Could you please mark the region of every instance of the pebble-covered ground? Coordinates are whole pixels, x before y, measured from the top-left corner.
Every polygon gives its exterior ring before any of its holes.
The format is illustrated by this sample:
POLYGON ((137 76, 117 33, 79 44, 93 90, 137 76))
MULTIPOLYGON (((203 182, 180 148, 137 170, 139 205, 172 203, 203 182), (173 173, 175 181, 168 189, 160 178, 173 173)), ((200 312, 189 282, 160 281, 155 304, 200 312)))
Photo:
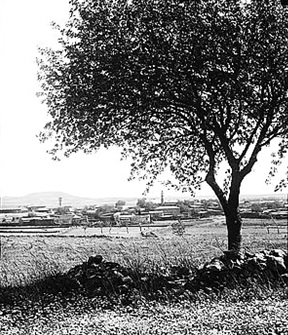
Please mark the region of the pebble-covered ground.
POLYGON ((142 302, 135 306, 128 306, 118 305, 112 308, 105 307, 102 299, 92 301, 81 298, 75 298, 63 304, 63 300, 55 298, 53 302, 43 305, 39 302, 34 304, 27 302, 21 307, 11 309, 1 308, 0 334, 37 335, 67 334, 72 335, 93 334, 102 335, 113 334, 117 335, 142 334, 200 334, 266 334, 288 334, 288 300, 275 294, 259 299, 253 298, 248 301, 235 299, 207 299, 197 301, 167 302, 142 302))

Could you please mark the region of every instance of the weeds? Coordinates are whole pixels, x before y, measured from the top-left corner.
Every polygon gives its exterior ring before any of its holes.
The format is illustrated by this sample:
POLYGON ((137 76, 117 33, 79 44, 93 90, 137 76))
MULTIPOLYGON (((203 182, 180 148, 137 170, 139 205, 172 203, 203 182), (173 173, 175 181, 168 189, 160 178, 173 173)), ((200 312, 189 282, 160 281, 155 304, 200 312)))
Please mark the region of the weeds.
MULTIPOLYGON (((192 269, 221 254, 225 248, 226 230, 222 228, 206 227, 193 232, 187 228, 183 236, 174 235, 171 228, 158 229, 157 234, 160 238, 116 238, 78 237, 48 236, 44 238, 35 236, 9 237, 2 237, 2 252, 0 262, 1 267, 0 276, 0 287, 8 287, 25 286, 47 277, 65 273, 72 267, 87 260, 92 254, 101 254, 105 260, 117 262, 131 269, 136 273, 156 273, 162 268, 176 266, 185 266, 192 269)), ((254 252, 259 250, 285 247, 285 240, 278 234, 259 234, 259 230, 252 230, 250 228, 243 231, 244 249, 254 252)))
MULTIPOLYGON (((218 293, 206 293, 203 289, 192 295, 182 296, 179 301, 162 292, 163 302, 139 299, 132 305, 126 306, 126 301, 121 297, 115 300, 105 297, 87 298, 64 273, 72 267, 87 260, 90 255, 101 254, 106 261, 113 261, 130 268, 140 277, 141 273, 155 274, 155 278, 169 267, 178 266, 185 266, 192 269, 221 254, 225 248, 226 230, 212 227, 190 231, 187 228, 182 236, 172 234, 172 229, 164 229, 158 232, 159 239, 127 238, 67 237, 2 237, 2 250, 0 262, 0 334, 54 334, 58 333, 69 334, 178 334, 182 333, 205 334, 244 334, 267 334, 270 330, 280 334, 283 328, 287 330, 287 288, 263 286, 253 283, 247 288, 225 289, 218 293)), ((278 234, 265 235, 250 229, 244 231, 244 249, 254 252, 265 249, 276 248, 285 248, 285 240, 278 234)))

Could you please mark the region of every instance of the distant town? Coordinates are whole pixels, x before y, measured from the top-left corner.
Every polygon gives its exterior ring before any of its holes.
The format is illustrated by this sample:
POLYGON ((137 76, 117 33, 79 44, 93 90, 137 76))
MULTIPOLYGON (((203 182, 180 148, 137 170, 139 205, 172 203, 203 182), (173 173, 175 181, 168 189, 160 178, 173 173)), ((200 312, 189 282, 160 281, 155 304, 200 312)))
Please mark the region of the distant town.
MULTIPOLYGON (((138 198, 133 205, 130 199, 129 203, 122 199, 104 204, 90 204, 79 206, 65 205, 65 199, 60 195, 55 201, 57 206, 39 205, 25 205, 10 207, 0 207, 0 225, 12 227, 25 226, 70 226, 77 225, 86 226, 113 225, 127 225, 152 224, 160 221, 179 220, 190 220, 224 215, 222 209, 217 199, 199 199, 195 198, 180 200, 165 199, 162 191, 160 199, 138 198)), ((269 197, 256 197, 241 200, 240 207, 241 216, 244 218, 265 218, 277 220, 287 218, 288 207, 287 198, 272 195, 269 197)))

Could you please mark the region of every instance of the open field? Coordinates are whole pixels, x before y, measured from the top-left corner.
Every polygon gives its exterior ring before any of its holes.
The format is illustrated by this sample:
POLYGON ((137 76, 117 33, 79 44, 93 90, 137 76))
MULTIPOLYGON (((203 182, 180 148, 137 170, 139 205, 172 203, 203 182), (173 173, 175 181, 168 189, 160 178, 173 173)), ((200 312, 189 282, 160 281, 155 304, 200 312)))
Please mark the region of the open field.
MULTIPOLYGON (((140 227, 139 225, 128 225, 107 227, 107 226, 100 227, 74 226, 71 227, 67 226, 56 226, 58 225, 50 226, 10 226, 4 225, 0 226, 0 236, 4 236, 17 235, 21 236, 28 235, 46 235, 46 236, 58 234, 68 236, 104 236, 102 235, 113 237, 132 237, 141 236, 141 231, 148 231, 166 227, 170 227, 174 223, 178 221, 155 221, 149 225, 144 224, 140 227)), ((195 229, 195 232, 207 226, 210 227, 222 227, 226 231, 225 220, 225 216, 216 216, 211 218, 191 219, 182 221, 186 228, 191 232, 191 229, 195 229)), ((247 219, 243 218, 243 228, 245 229, 249 227, 258 227, 266 229, 271 226, 270 232, 274 230, 271 228, 279 228, 279 232, 287 231, 287 220, 283 219, 279 220, 265 219, 247 219)))
MULTIPOLYGON (((288 334, 288 298, 287 288, 265 288, 257 287, 247 290, 224 291, 220 296, 210 296, 202 293, 192 301, 139 301, 135 306, 125 306, 120 302, 114 309, 103 298, 92 299, 72 295, 68 297, 55 296, 37 297, 37 284, 34 292, 24 298, 7 304, 0 302, 0 334, 153 334, 288 334)), ((105 260, 113 261, 140 271, 152 271, 157 267, 168 267, 172 265, 184 265, 192 268, 197 267, 214 257, 221 255, 226 248, 226 229, 222 222, 202 222, 200 224, 187 227, 183 237, 173 235, 171 227, 159 227, 153 230, 157 237, 141 237, 139 227, 130 227, 128 234, 125 227, 113 228, 111 233, 104 236, 95 228, 68 230, 59 235, 11 235, 1 236, 1 264, 0 279, 1 287, 26 286, 36 283, 51 275, 67 272, 70 268, 87 260, 90 255, 101 254, 105 260)), ((281 248, 286 250, 286 229, 281 229, 279 233, 273 230, 268 234, 266 227, 262 225, 243 224, 243 249, 253 252, 265 249, 281 248)))
MULTIPOLYGON (((171 264, 186 264, 193 267, 199 266, 210 259, 220 255, 227 247, 226 227, 220 221, 216 224, 209 221, 201 224, 186 227, 185 233, 182 237, 174 235, 170 226, 154 228, 143 228, 143 232, 153 231, 157 237, 142 237, 139 227, 129 227, 128 234, 125 227, 113 227, 111 233, 106 227, 101 234, 100 228, 72 228, 63 230, 61 234, 31 234, 1 235, 1 267, 0 278, 1 286, 10 286, 26 284, 38 279, 50 273, 65 272, 75 265, 87 260, 90 255, 100 254, 107 260, 121 263, 125 266, 139 266, 148 269, 156 264, 165 266, 171 264)), ((242 232, 243 238, 243 248, 251 252, 256 252, 260 250, 280 248, 286 249, 287 245, 286 236, 286 229, 284 225, 278 233, 276 229, 268 232, 266 226, 244 224, 242 232)))

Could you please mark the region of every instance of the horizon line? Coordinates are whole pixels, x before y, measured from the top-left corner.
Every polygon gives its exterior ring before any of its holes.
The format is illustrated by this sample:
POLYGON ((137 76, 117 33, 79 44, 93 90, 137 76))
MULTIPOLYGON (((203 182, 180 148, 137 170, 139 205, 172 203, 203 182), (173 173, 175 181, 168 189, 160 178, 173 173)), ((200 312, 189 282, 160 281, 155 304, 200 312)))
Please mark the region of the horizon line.
MULTIPOLYGON (((156 194, 149 195, 105 195, 95 196, 77 195, 61 191, 38 191, 40 192, 35 192, 27 193, 24 195, 2 195, 0 196, 2 199, 7 198, 21 198, 33 195, 48 194, 57 194, 57 192, 60 196, 61 194, 74 197, 83 198, 95 199, 116 198, 153 198, 158 197, 156 194)), ((197 194, 193 195, 189 194, 175 194, 171 193, 171 194, 167 193, 164 197, 169 197, 169 198, 173 197, 177 198, 178 197, 183 198, 188 197, 192 198, 203 197, 213 197, 217 198, 215 194, 201 194, 197 195, 197 194)), ((250 193, 240 194, 240 197, 251 196, 282 196, 287 195, 288 197, 288 191, 286 192, 282 192, 260 193, 250 193)), ((159 193, 159 198, 162 196, 159 193)))

